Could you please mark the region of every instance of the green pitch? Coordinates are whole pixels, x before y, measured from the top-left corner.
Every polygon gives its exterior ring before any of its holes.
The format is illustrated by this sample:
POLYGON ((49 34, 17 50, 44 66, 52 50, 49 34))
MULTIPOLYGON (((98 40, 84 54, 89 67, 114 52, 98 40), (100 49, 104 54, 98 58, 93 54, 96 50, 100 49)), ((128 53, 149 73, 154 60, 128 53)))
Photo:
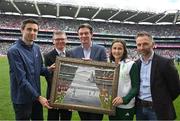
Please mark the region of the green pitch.
MULTIPOLYGON (((0 120, 14 120, 14 110, 13 112, 10 96, 10 92, 9 73, 9 69, 8 62, 6 57, 0 57, 0 120)), ((176 102, 174 102, 177 114, 177 120, 180 120, 180 95, 179 98, 174 101, 176 102)), ((41 79, 42 95, 45 96, 46 90, 46 82, 43 76, 41 79)), ((72 120, 79 120, 79 116, 78 116, 77 112, 73 112, 73 115, 72 120)), ((47 109, 44 109, 44 119, 46 119, 47 115, 47 109)), ((180 74, 180 65, 178 66, 177 64, 177 67, 180 74)), ((106 120, 108 119, 107 115, 105 115, 104 118, 104 120, 106 120)))

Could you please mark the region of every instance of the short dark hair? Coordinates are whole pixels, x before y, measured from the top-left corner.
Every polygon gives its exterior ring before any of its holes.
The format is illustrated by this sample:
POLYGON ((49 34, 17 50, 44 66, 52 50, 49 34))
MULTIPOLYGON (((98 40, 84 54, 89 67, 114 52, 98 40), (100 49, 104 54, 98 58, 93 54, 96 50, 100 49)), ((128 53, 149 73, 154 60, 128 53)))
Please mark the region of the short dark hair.
POLYGON ((93 33, 93 29, 91 25, 87 23, 83 23, 85 24, 82 24, 78 27, 78 32, 79 30, 79 29, 84 28, 88 28, 89 29, 91 34, 93 33))
POLYGON ((114 39, 111 45, 110 58, 110 62, 115 61, 115 59, 113 55, 112 54, 112 46, 116 43, 121 43, 123 45, 124 51, 124 52, 121 59, 122 60, 126 59, 128 57, 127 52, 128 54, 127 50, 126 43, 124 40, 120 39, 114 39))
POLYGON ((26 20, 22 21, 21 25, 21 29, 24 29, 27 23, 28 25, 28 23, 37 24, 38 25, 38 29, 39 29, 39 25, 37 21, 34 19, 24 19, 26 20))
POLYGON ((153 38, 151 34, 145 31, 140 31, 142 32, 138 32, 135 38, 136 40, 138 37, 142 37, 145 36, 149 37, 149 39, 153 41, 153 38))

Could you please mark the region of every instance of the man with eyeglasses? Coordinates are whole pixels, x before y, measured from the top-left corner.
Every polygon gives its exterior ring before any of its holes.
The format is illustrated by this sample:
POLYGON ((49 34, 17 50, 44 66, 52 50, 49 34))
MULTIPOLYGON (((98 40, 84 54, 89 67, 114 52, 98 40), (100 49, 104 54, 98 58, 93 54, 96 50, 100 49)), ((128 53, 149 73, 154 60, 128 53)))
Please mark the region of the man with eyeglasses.
MULTIPOLYGON (((66 51, 65 48, 66 50, 67 37, 65 33, 66 32, 60 31, 54 31, 52 41, 53 39, 54 49, 48 53, 44 56, 45 61, 45 65, 48 66, 53 65, 51 64, 55 63, 56 57, 58 56, 62 57, 66 57, 67 55, 66 51)), ((48 115, 47 119, 50 120, 71 120, 71 118, 72 112, 65 109, 48 109, 48 115)), ((50 97, 51 86, 52 84, 53 72, 50 76, 46 77, 47 83, 47 99, 51 98, 50 97)))

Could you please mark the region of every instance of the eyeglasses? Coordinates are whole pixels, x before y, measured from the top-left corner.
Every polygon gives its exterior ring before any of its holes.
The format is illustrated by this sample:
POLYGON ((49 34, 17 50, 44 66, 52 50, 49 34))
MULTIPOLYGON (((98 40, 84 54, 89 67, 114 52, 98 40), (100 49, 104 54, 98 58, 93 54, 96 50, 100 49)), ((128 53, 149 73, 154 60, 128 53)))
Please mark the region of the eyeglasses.
POLYGON ((61 41, 62 39, 62 41, 68 39, 66 38, 57 38, 53 40, 57 41, 61 41))

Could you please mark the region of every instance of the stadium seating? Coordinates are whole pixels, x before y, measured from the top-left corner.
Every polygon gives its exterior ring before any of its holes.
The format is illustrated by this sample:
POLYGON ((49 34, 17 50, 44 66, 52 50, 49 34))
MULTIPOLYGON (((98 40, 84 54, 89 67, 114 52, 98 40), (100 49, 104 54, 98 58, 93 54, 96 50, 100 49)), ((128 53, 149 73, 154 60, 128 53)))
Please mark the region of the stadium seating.
POLYGON ((76 32, 79 25, 83 23, 87 23, 91 24, 94 29, 94 38, 93 36, 94 43, 99 44, 106 46, 107 50, 107 54, 113 38, 119 38, 124 39, 127 43, 130 58, 137 59, 138 55, 135 48, 135 41, 134 37, 138 31, 146 31, 150 33, 154 36, 155 41, 157 42, 156 47, 156 51, 160 54, 167 57, 174 58, 179 53, 180 43, 179 29, 180 27, 179 25, 148 25, 117 23, 98 22, 90 21, 74 20, 62 19, 50 18, 34 17, 20 16, 0 14, 1 19, 0 24, 0 40, 1 44, 0 53, 2 55, 6 54, 7 49, 11 44, 13 42, 18 39, 21 35, 19 28, 20 28, 21 22, 23 20, 29 18, 33 18, 37 20, 40 24, 40 30, 37 41, 36 41, 41 47, 41 49, 42 53, 46 53, 52 49, 53 48, 51 39, 52 37, 52 31, 55 30, 59 29, 65 31, 66 31, 68 38, 68 49, 78 45, 80 44, 76 32))

